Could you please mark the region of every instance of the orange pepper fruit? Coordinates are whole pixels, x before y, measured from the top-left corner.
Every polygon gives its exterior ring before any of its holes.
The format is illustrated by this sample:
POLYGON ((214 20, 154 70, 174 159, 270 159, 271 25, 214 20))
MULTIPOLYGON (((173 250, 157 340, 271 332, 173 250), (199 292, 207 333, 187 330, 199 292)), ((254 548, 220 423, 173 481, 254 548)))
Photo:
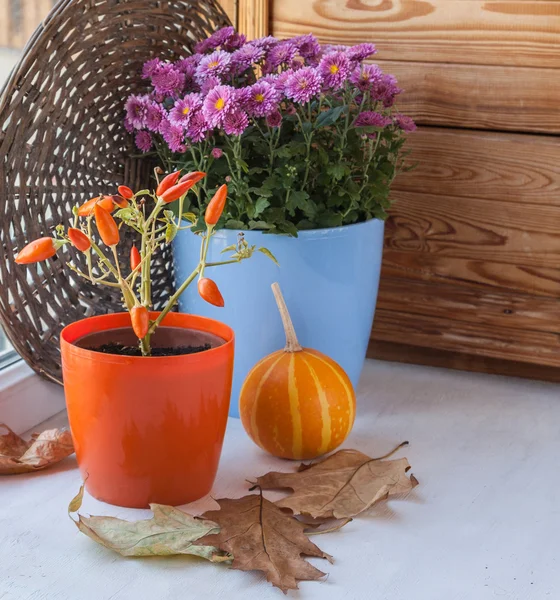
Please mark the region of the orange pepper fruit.
POLYGON ((114 203, 120 208, 124 208, 128 207, 129 203, 128 200, 123 197, 119 195, 113 195, 111 197, 114 203))
POLYGON ((222 296, 216 283, 212 280, 208 278, 201 278, 198 282, 198 291, 200 296, 207 302, 215 306, 220 307, 224 307, 224 300, 222 296))
POLYGON ((226 184, 223 184, 216 192, 206 208, 205 215, 205 222, 209 225, 215 225, 219 220, 224 210, 227 199, 227 195, 228 189, 226 184))
POLYGON ((118 186, 118 193, 124 198, 128 200, 132 199, 134 195, 134 193, 130 187, 123 185, 120 186, 118 186))
POLYGON ((15 258, 15 262, 18 264, 27 264, 39 262, 48 259, 56 254, 56 249, 54 245, 54 239, 50 237, 44 237, 33 241, 28 244, 19 252, 15 258))
POLYGON ((100 236, 103 242, 108 246, 118 245, 120 238, 119 230, 115 220, 108 211, 99 204, 95 204, 94 213, 97 228, 100 236))
POLYGON ((114 210, 115 206, 112 196, 98 196, 87 201, 78 208, 78 216, 82 217, 86 217, 91 215, 94 211, 94 207, 98 204, 103 207, 106 211, 111 212, 114 210))
POLYGON ((68 228, 68 236, 72 244, 80 251, 85 252, 91 247, 91 243, 89 239, 80 229, 74 228, 68 228))
POLYGON ((192 181, 195 183, 199 182, 202 179, 206 176, 205 172, 198 171, 194 171, 187 174, 182 177, 179 181, 179 183, 183 183, 187 181, 192 181))
POLYGON ((139 339, 143 339, 146 335, 148 331, 149 327, 149 314, 147 308, 144 306, 134 306, 130 311, 131 321, 133 330, 135 334, 139 339))
POLYGON ((171 187, 163 193, 160 197, 165 203, 169 203, 174 201, 178 199, 185 194, 194 186, 196 182, 188 180, 184 182, 171 187))
MULTIPOLYGON (((141 256, 136 246, 132 246, 130 256, 130 266, 132 271, 134 271, 138 266, 141 262, 141 256)), ((141 273, 141 268, 139 270, 141 273)))
POLYGON ((175 172, 174 172, 165 176, 159 184, 156 190, 156 194, 158 197, 163 195, 168 189, 176 184, 179 178, 180 174, 180 170, 175 172))

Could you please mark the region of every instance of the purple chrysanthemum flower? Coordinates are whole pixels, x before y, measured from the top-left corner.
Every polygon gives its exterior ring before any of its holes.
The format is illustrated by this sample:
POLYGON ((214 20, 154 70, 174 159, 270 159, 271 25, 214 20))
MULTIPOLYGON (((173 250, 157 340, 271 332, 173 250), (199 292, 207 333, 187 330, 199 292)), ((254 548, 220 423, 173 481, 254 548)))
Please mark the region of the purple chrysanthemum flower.
POLYGON ((282 65, 290 64, 295 57, 298 51, 298 47, 290 40, 284 40, 273 47, 268 54, 263 69, 266 74, 273 73, 282 65))
POLYGON ((344 84, 350 74, 350 62, 345 52, 331 52, 323 57, 320 62, 318 69, 323 79, 324 84, 329 88, 335 90, 340 89, 344 84))
POLYGON ((154 58, 144 63, 142 71, 142 78, 146 79, 150 79, 160 66, 163 62, 158 58, 154 58))
POLYGON ((214 147, 211 152, 211 154, 214 159, 218 159, 222 157, 223 156, 223 152, 221 148, 215 147, 214 147))
POLYGON ((124 127, 127 132, 130 133, 134 132, 135 129, 132 123, 128 117, 125 117, 123 123, 124 123, 124 127))
POLYGON ((172 124, 183 128, 184 129, 187 127, 193 112, 202 107, 202 98, 201 94, 195 93, 187 94, 183 99, 177 101, 169 114, 169 120, 172 124))
POLYGON ((320 94, 322 80, 316 69, 309 67, 305 67, 292 73, 286 81, 285 90, 286 95, 298 103, 306 103, 312 98, 320 94))
POLYGON ((254 40, 251 40, 250 44, 254 45, 254 46, 262 49, 266 52, 268 51, 279 43, 278 39, 274 37, 269 35, 264 37, 258 38, 254 40))
POLYGON ((235 91, 231 86, 220 85, 213 88, 208 94, 204 100, 203 107, 203 113, 210 127, 215 127, 221 125, 226 115, 234 109, 235 91))
POLYGON ((249 69, 252 65, 257 63, 264 58, 265 53, 264 49, 257 47, 251 42, 250 42, 232 54, 231 63, 235 73, 240 74, 249 69))
POLYGON ((321 50, 323 54, 327 54, 333 52, 346 52, 349 48, 348 46, 340 44, 339 45, 327 44, 321 46, 321 50))
POLYGON ((163 138, 172 152, 184 152, 186 148, 184 142, 184 132, 182 127, 172 124, 169 120, 165 120, 161 126, 161 133, 163 138))
POLYGON ((380 82, 383 76, 383 72, 378 65, 363 65, 360 67, 356 67, 350 77, 350 81, 363 92, 370 90, 380 82))
POLYGON ((131 95, 127 100, 125 105, 126 115, 129 123, 136 129, 142 129, 145 125, 146 110, 148 101, 145 96, 131 95))
POLYGON ((224 44, 231 36, 235 34, 235 30, 233 26, 229 26, 220 29, 215 32, 206 39, 196 44, 194 49, 196 53, 204 54, 209 51, 213 50, 224 44))
POLYGON ((222 48, 227 51, 232 52, 243 47, 246 43, 246 36, 243 34, 235 33, 228 37, 223 44, 222 48))
POLYGON ((392 122, 391 118, 386 117, 379 113, 371 111, 364 111, 357 116, 354 122, 354 127, 375 127, 384 128, 392 122))
POLYGON ((280 127, 282 122, 282 116, 279 110, 274 110, 274 111, 267 115, 266 118, 267 125, 270 127, 280 127))
POLYGON ((350 61, 361 62, 367 58, 373 55, 377 52, 375 45, 371 43, 361 43, 351 47, 347 49, 347 55, 350 61))
POLYGON ((387 108, 393 105, 395 100, 395 97, 403 91, 402 89, 398 87, 396 78, 392 75, 388 74, 384 74, 374 87, 372 90, 372 96, 383 102, 383 105, 387 108))
POLYGON ((223 127, 226 134, 240 136, 244 132, 248 125, 248 117, 246 113, 238 108, 226 114, 223 120, 223 127))
POLYGON ((185 83, 185 74, 183 73, 173 65, 168 63, 162 63, 152 75, 151 80, 155 93, 175 97, 181 93, 185 83))
POLYGON ((186 132, 186 137, 196 144, 204 140, 209 130, 209 126, 203 113, 202 110, 196 110, 191 117, 186 132))
POLYGON ((266 116, 276 109, 280 98, 280 94, 276 88, 271 84, 261 80, 247 88, 243 96, 243 105, 250 116, 261 117, 266 116))
POLYGON ((145 126, 150 130, 154 132, 159 132, 162 123, 167 116, 165 109, 158 103, 153 101, 147 102, 145 117, 145 126))
POLYGON ((411 117, 399 113, 394 116, 395 125, 405 132, 411 132, 416 131, 417 127, 415 123, 411 117))
POLYGON ((138 131, 135 136, 135 143, 138 149, 145 153, 147 153, 152 147, 153 143, 152 136, 146 131, 138 131))
POLYGON ((218 77, 226 74, 229 72, 231 59, 231 55, 224 51, 219 50, 203 57, 196 69, 196 77, 200 83, 210 76, 218 77))
POLYGON ((184 73, 188 77, 194 77, 195 72, 197 67, 199 63, 202 58, 202 54, 195 54, 179 60, 174 63, 176 68, 180 71, 184 73))
POLYGON ((200 87, 200 91, 203 96, 208 94, 211 90, 222 83, 218 77, 211 76, 204 80, 200 87))
POLYGON ((305 66, 304 60, 299 57, 296 57, 291 61, 290 66, 290 70, 295 71, 300 69, 305 66))
POLYGON ((309 33, 309 34, 302 35, 292 38, 292 42, 297 46, 299 53, 303 58, 308 59, 316 57, 321 51, 321 47, 317 39, 313 34, 309 33))

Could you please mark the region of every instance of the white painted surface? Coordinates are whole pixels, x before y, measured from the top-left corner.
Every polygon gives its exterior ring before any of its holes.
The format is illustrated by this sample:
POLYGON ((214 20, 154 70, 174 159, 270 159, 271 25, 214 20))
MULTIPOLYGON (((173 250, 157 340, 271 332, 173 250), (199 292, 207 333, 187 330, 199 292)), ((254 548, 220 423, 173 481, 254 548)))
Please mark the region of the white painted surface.
MULTIPOLYGON (((407 438, 412 444, 405 452, 421 485, 407 498, 379 505, 339 532, 314 538, 314 542, 335 558, 335 564, 313 559, 313 564, 330 574, 324 582, 302 582, 293 598, 327 600, 557 600, 560 596, 560 572, 558 538, 560 531, 560 484, 556 470, 560 447, 560 400, 557 385, 491 376, 369 361, 360 388, 358 420, 347 445, 376 456, 407 438)), ((81 484, 73 456, 54 469, 35 475, 0 478, 0 600, 174 600, 191 599, 263 600, 283 598, 281 592, 271 587, 259 574, 238 572, 187 557, 164 559, 125 559, 99 546, 78 532, 66 516, 66 506, 81 484)), ((239 497, 247 491, 246 479, 273 469, 289 469, 291 464, 265 455, 249 441, 237 420, 231 420, 213 496, 239 497)), ((149 512, 111 507, 87 497, 83 507, 86 513, 137 519, 149 516, 149 512)), ((216 506, 209 497, 187 508, 197 513, 216 506)))

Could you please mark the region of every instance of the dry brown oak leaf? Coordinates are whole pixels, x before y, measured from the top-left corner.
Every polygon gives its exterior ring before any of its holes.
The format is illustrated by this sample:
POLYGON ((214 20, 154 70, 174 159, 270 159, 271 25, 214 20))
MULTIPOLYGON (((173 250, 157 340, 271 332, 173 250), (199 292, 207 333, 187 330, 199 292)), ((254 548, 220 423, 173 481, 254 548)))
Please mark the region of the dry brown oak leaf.
POLYGON ((265 573, 268 581, 286 593, 289 589, 298 589, 297 582, 301 580, 318 580, 326 575, 306 561, 304 556, 325 558, 332 562, 332 558, 323 552, 307 538, 304 532, 306 525, 282 511, 260 493, 237 499, 219 499, 220 510, 206 512, 203 517, 217 523, 220 528, 219 534, 202 537, 197 543, 213 545, 233 555, 232 568, 246 571, 257 570, 265 573))
POLYGON ((0 432, 3 428, 8 432, 0 435, 0 475, 9 475, 32 472, 44 469, 60 461, 74 452, 73 443, 69 430, 59 429, 48 430, 38 434, 34 434, 29 442, 24 440, 14 432, 5 424, 0 424, 0 432))
POLYGON ((68 510, 69 515, 80 531, 99 544, 128 557, 186 555, 195 555, 216 563, 231 560, 231 556, 221 555, 216 547, 201 544, 199 540, 202 536, 220 531, 217 524, 207 520, 196 518, 171 506, 155 504, 149 505, 154 515, 151 519, 132 522, 112 517, 100 516, 85 517, 78 514, 78 521, 71 517, 72 513, 77 513, 82 504, 84 489, 83 484, 79 492, 69 505, 68 510))
POLYGON ((419 483, 413 475, 407 476, 410 466, 406 458, 390 460, 373 459, 356 450, 341 450, 321 461, 310 465, 301 465, 300 470, 294 473, 271 472, 256 479, 258 484, 263 490, 282 489, 292 489, 292 494, 276 502, 277 507, 290 509, 295 515, 306 515, 316 518, 350 519, 390 495, 408 492, 419 483))

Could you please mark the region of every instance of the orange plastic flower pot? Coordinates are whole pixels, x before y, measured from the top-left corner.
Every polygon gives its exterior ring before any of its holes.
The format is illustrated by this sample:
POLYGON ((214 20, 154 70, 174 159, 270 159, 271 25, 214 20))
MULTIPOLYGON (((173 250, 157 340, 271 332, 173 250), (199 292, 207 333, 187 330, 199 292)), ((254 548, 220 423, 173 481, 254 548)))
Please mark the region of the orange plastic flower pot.
POLYGON ((195 354, 159 357, 133 357, 101 353, 75 345, 82 337, 95 333, 131 326, 129 313, 120 313, 83 319, 68 326, 61 333, 62 366, 68 415, 79 467, 89 493, 100 500, 121 506, 143 508, 152 503, 179 505, 193 501, 209 493, 215 479, 227 422, 233 369, 234 337, 232 329, 218 321, 192 315, 169 313, 162 325, 206 332, 224 339, 223 345, 195 354))

